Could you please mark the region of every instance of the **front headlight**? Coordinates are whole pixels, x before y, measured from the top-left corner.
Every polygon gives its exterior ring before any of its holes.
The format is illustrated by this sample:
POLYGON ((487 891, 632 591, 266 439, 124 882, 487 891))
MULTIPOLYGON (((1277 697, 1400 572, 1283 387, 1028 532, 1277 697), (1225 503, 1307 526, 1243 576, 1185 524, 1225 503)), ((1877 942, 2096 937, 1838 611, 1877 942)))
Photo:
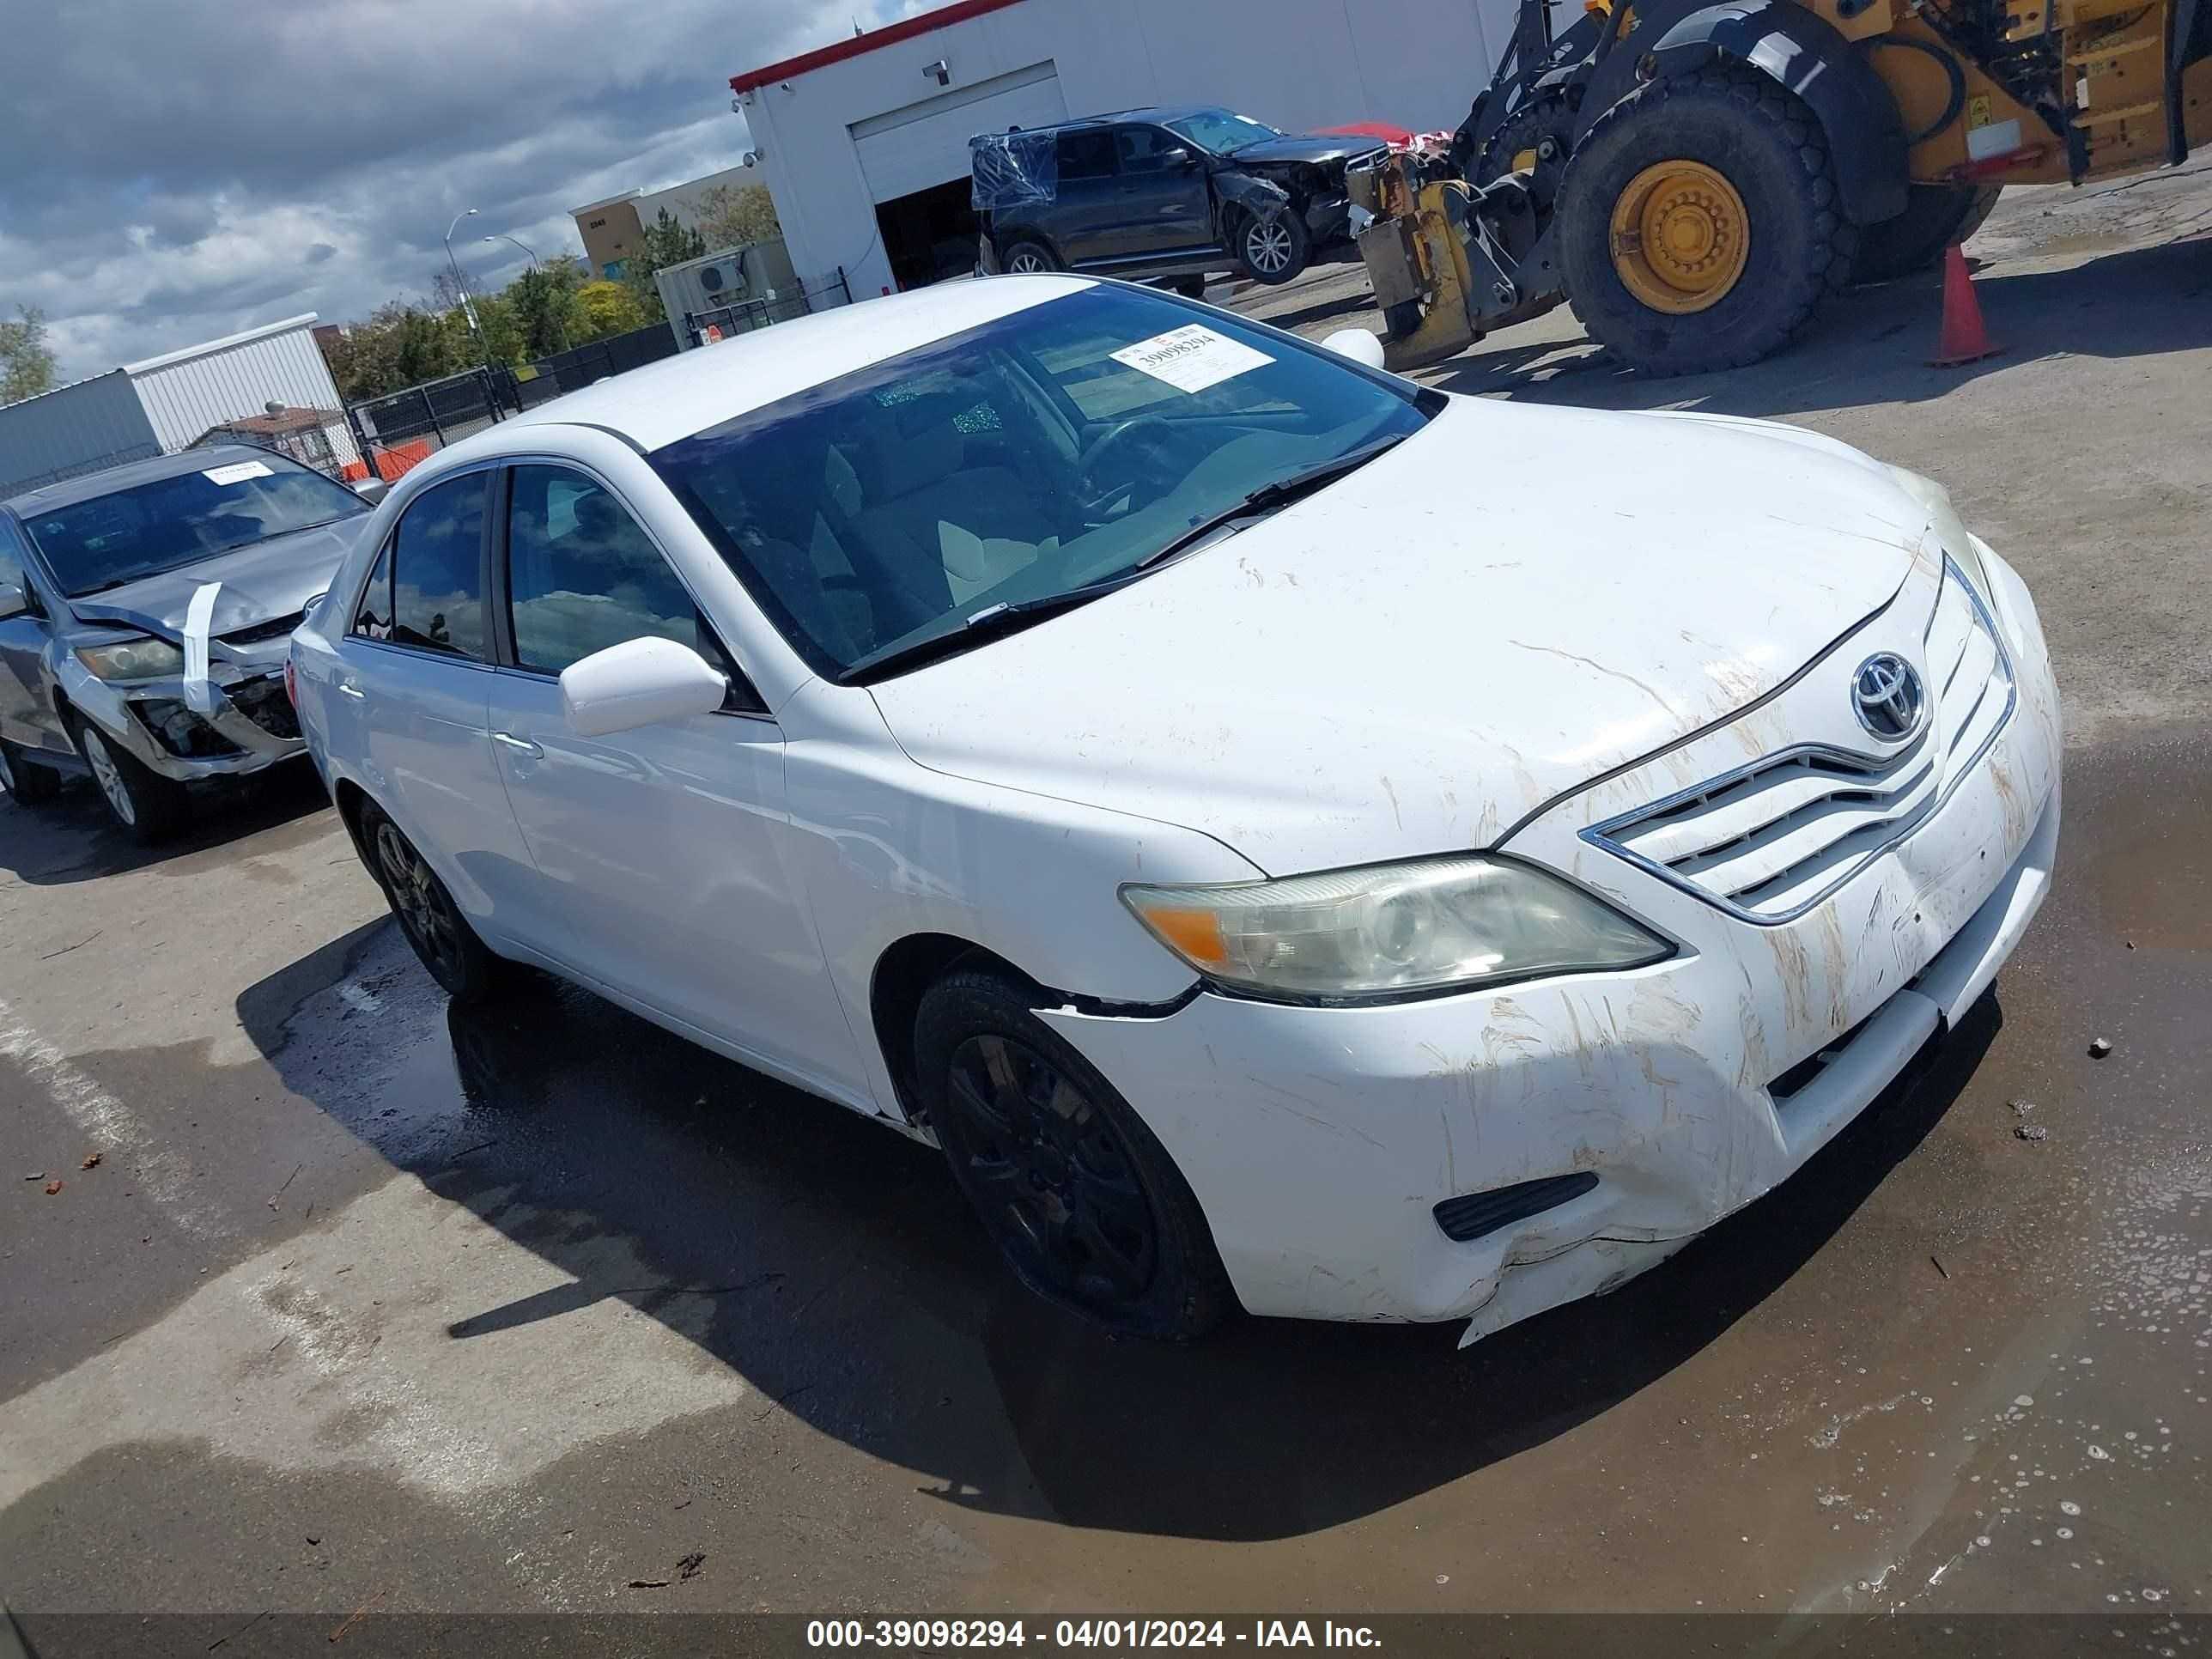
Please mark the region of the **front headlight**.
POLYGON ((136 681, 177 675, 183 672, 184 656, 179 647, 162 640, 148 636, 101 646, 77 647, 75 654, 88 671, 102 681, 136 681))
POLYGON ((1213 982, 1249 991, 1301 999, 1360 999, 1480 986, 1558 973, 1632 968, 1662 959, 1674 947, 1627 917, 1557 878, 1516 861, 1468 854, 1233 884, 1122 887, 1120 896, 1162 943, 1213 982))
POLYGON ((1893 480, 1926 510, 1943 548, 1973 582, 1978 595, 1987 603, 1991 594, 1990 581, 1972 538, 1944 486, 1931 478, 1892 465, 1887 469, 1893 480))

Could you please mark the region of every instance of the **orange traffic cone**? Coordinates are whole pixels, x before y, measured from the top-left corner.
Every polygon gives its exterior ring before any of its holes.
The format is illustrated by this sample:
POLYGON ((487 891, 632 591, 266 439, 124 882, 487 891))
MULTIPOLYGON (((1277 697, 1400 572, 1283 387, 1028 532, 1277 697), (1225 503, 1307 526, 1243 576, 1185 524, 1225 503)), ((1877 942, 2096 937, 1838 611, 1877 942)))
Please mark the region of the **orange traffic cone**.
POLYGON ((2004 349, 1989 339, 1960 244, 1950 245, 1945 257, 1942 313, 1936 355, 1929 361, 1931 366, 1947 367, 1962 364, 1997 354, 2004 349))

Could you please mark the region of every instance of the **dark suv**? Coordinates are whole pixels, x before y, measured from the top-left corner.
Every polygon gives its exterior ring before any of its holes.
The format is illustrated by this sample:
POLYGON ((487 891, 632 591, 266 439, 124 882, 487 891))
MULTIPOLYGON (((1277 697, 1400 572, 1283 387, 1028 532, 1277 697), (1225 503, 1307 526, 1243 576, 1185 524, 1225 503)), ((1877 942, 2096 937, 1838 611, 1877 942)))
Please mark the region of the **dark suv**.
POLYGON ((1261 283, 1285 283, 1316 259, 1355 256, 1346 183, 1346 165, 1378 153, 1374 139, 1290 136, 1223 108, 1139 109, 1042 128, 984 135, 971 140, 973 201, 981 224, 981 267, 985 272, 1078 270, 1128 276, 1186 278, 1173 285, 1192 289, 1206 273, 1237 267, 1261 283))

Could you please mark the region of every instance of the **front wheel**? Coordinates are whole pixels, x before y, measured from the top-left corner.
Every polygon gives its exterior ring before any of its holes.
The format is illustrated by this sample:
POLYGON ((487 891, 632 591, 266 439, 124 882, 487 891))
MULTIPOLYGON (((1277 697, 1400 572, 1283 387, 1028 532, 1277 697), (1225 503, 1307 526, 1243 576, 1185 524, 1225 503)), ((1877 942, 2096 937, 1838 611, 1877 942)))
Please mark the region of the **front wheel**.
POLYGON ((448 890, 388 815, 373 804, 361 807, 360 837, 368 852, 371 873, 376 878, 409 942, 423 965, 457 1003, 483 1000, 512 977, 512 966, 489 951, 459 912, 448 890))
POLYGON ((1265 215, 1247 214, 1241 219, 1236 240, 1239 261, 1251 279, 1267 285, 1280 285, 1292 280, 1304 270, 1310 258, 1310 238, 1302 218, 1291 207, 1265 215))
POLYGON ((1234 1300, 1199 1203, 1156 1138, 1098 1071, 1030 1012, 1037 994, 1000 973, 957 970, 927 993, 916 1014, 915 1055, 924 1104, 955 1178, 1018 1277, 1032 1291, 1117 1333, 1170 1341, 1193 1340, 1219 1323, 1234 1300))
POLYGON ((78 720, 75 732, 77 746, 112 817, 141 844, 155 845, 179 833, 190 818, 189 796, 184 783, 155 773, 88 721, 78 720))
POLYGON ((1574 151, 1558 198, 1559 234, 1566 293, 1588 332, 1632 368, 1661 376, 1742 366, 1774 352, 1804 330, 1824 300, 1850 281, 1858 232, 1843 215, 1826 138, 1819 122, 1802 101, 1759 70, 1738 64, 1657 82, 1606 112, 1574 151))

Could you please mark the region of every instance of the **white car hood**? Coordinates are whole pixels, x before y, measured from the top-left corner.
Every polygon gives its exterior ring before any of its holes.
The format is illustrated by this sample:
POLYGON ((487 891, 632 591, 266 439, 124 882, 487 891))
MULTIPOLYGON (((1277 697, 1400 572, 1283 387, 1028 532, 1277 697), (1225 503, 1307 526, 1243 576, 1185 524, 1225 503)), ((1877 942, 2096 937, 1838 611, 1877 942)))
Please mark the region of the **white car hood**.
POLYGON ((1928 526, 1928 514, 1869 457, 1818 434, 1725 417, 1660 417, 1457 399, 1427 429, 1346 480, 1120 592, 1018 635, 872 687, 890 732, 916 763, 953 775, 1148 817, 1211 834, 1271 875, 1491 845, 1534 808, 1613 769, 1668 747, 1769 694, 1898 592, 1928 526))

